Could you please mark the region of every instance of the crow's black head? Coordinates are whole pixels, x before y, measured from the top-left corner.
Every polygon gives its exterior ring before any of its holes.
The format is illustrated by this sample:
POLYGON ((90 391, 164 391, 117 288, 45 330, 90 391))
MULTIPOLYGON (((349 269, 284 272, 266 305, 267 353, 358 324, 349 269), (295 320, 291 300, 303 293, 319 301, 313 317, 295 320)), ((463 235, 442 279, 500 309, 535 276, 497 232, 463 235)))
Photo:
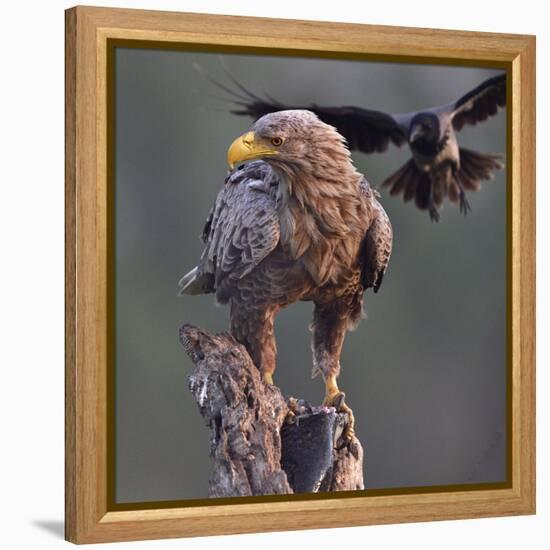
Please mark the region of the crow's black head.
POLYGON ((428 112, 422 112, 415 115, 412 120, 409 129, 408 141, 411 146, 420 150, 427 148, 428 146, 437 144, 440 139, 440 130, 441 128, 439 119, 436 114, 428 112))

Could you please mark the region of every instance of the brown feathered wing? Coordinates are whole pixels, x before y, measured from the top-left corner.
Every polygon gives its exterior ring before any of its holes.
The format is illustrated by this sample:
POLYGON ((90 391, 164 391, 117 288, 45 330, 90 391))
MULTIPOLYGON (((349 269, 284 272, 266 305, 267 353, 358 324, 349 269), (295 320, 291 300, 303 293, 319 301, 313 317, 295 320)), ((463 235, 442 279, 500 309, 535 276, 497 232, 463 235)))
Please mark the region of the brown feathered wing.
POLYGON ((205 245, 198 265, 180 280, 180 294, 197 294, 215 292, 219 301, 226 302, 225 291, 232 281, 245 276, 275 249, 279 241, 280 231, 275 199, 269 192, 272 184, 276 181, 272 170, 265 162, 253 162, 237 170, 228 178, 224 187, 219 193, 208 218, 203 233, 205 245))
POLYGON ((386 212, 377 199, 378 193, 372 189, 365 179, 361 184, 361 191, 367 198, 374 213, 372 222, 364 238, 362 249, 363 260, 362 277, 362 285, 364 289, 373 288, 375 293, 378 292, 383 280, 386 269, 388 265, 392 250, 393 236, 392 226, 386 212))

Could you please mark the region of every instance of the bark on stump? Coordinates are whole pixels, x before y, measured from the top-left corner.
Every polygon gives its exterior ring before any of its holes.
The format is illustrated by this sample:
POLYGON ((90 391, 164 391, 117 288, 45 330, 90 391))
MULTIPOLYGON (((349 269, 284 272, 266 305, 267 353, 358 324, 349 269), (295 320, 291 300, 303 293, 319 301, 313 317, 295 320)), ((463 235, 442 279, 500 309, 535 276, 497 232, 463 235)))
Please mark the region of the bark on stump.
POLYGON ((363 449, 355 436, 349 443, 341 436, 349 419, 345 413, 338 413, 331 407, 312 407, 304 401, 291 398, 286 399, 276 386, 265 384, 245 348, 228 333, 214 335, 186 323, 180 330, 180 341, 196 367, 188 379, 189 387, 197 402, 200 412, 211 431, 210 450, 213 471, 209 486, 209 496, 214 497, 244 496, 352 490, 363 489, 363 449))

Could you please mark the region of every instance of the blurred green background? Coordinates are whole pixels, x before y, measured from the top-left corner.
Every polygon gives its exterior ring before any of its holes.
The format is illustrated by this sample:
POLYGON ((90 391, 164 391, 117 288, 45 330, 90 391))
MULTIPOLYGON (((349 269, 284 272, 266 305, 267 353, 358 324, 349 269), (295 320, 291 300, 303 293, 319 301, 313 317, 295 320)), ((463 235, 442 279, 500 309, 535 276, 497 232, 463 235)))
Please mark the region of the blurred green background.
MULTIPOLYGON (((121 502, 206 498, 210 468, 208 457, 209 431, 203 423, 185 380, 193 368, 178 340, 178 327, 186 321, 216 332, 228 327, 228 309, 216 307, 212 296, 176 298, 178 278, 195 265, 201 252, 200 231, 227 171, 225 158, 228 145, 250 125, 251 120, 229 114, 230 104, 211 97, 224 95, 193 67, 194 62, 227 84, 218 54, 117 48, 116 59, 116 501, 121 502)), ((505 480, 506 416, 506 205, 505 170, 479 192, 468 195, 473 210, 465 220, 456 206, 447 204, 439 224, 430 223, 428 215, 382 191, 382 202, 394 226, 394 252, 380 293, 367 292, 365 302, 368 318, 347 338, 342 355, 341 385, 355 413, 357 434, 365 448, 366 488, 388 488, 500 481, 505 480)), ((400 113, 449 102, 498 72, 487 69, 227 54, 222 56, 231 73, 255 92, 265 91, 281 101, 293 104, 357 105, 400 113)), ((324 393, 321 379, 311 380, 310 323, 312 304, 298 302, 277 318, 278 366, 274 379, 284 392, 320 404, 324 393)), ((484 124, 460 132, 461 145, 485 152, 505 153, 506 119, 504 111, 484 124)), ((407 147, 382 154, 353 154, 356 165, 375 186, 410 157, 407 147)))

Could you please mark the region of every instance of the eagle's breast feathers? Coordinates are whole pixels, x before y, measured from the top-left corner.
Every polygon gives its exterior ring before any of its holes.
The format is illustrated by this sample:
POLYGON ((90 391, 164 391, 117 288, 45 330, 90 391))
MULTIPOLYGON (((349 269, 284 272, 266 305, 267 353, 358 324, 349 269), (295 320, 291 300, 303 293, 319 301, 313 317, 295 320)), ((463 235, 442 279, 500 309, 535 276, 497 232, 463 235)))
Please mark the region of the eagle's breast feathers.
POLYGON ((224 304, 247 275, 261 277, 266 294, 276 285, 296 294, 293 298, 302 299, 322 288, 332 288, 337 292, 344 292, 350 285, 361 286, 357 291, 372 287, 378 289, 391 253, 391 224, 368 183, 355 170, 343 182, 317 178, 313 180, 293 179, 291 174, 281 171, 264 161, 260 160, 246 164, 232 172, 219 194, 207 220, 202 236, 205 244, 198 266, 181 279, 182 293, 215 292, 218 300, 224 304), (269 276, 277 270, 287 271, 288 277, 278 275, 275 280, 269 276), (300 269, 308 276, 298 276, 300 269))

